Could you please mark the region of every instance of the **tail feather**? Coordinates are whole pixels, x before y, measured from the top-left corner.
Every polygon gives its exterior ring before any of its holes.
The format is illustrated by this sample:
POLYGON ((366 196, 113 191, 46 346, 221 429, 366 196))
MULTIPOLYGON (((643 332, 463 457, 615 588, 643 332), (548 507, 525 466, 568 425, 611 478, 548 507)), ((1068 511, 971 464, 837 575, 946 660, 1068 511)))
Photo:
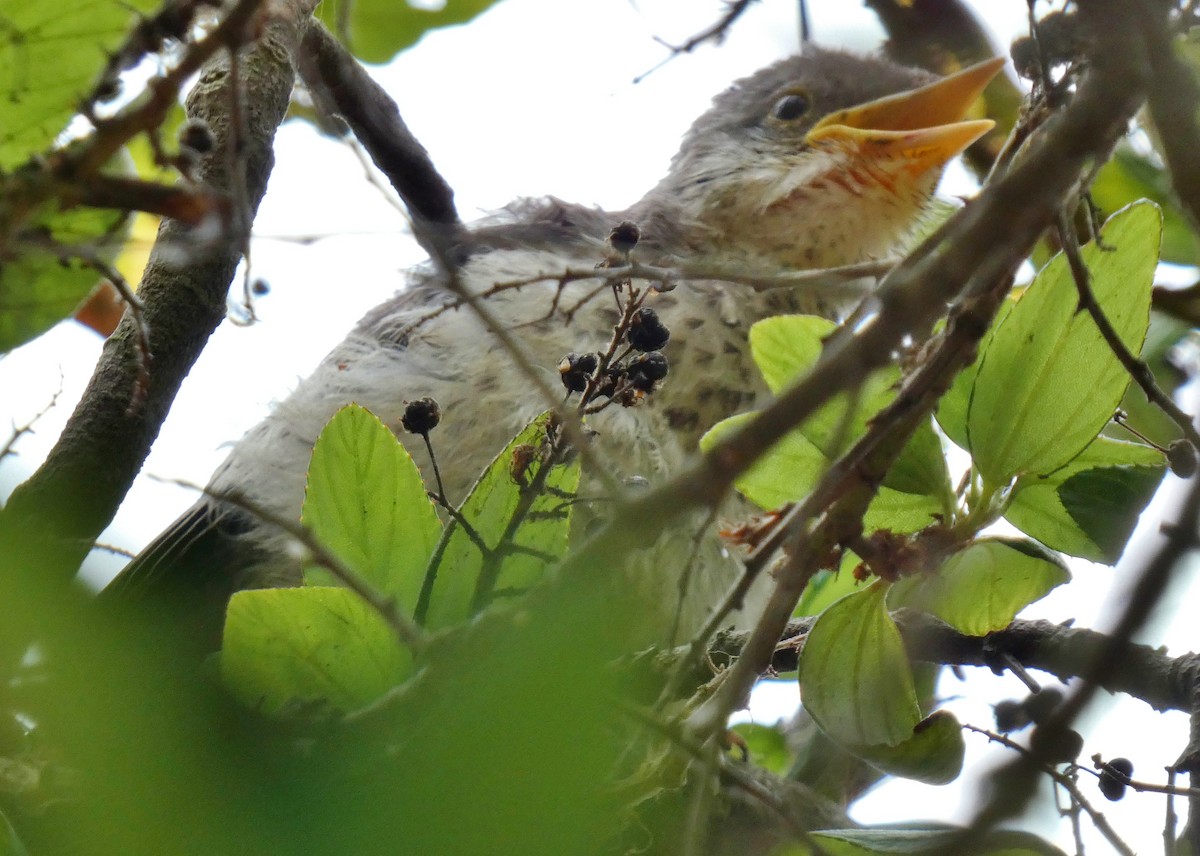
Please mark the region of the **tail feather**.
POLYGON ((208 499, 199 502, 186 512, 152 542, 121 571, 100 594, 100 602, 156 619, 165 619, 178 633, 185 644, 197 644, 207 652, 219 647, 226 605, 233 593, 252 584, 252 580, 261 578, 259 568, 270 560, 249 536, 257 525, 246 511, 208 499))

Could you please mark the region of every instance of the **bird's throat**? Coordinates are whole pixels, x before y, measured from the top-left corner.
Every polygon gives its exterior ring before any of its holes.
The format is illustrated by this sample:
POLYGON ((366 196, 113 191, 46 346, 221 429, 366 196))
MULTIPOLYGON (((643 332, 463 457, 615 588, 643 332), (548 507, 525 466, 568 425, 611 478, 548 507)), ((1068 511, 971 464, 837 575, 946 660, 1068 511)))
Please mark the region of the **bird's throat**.
POLYGON ((791 269, 830 268, 894 255, 911 234, 938 177, 931 174, 927 181, 895 183, 865 171, 830 170, 813 176, 806 183, 773 194, 765 187, 758 193, 743 193, 724 199, 706 218, 712 231, 706 240, 721 244, 721 252, 746 263, 791 269))

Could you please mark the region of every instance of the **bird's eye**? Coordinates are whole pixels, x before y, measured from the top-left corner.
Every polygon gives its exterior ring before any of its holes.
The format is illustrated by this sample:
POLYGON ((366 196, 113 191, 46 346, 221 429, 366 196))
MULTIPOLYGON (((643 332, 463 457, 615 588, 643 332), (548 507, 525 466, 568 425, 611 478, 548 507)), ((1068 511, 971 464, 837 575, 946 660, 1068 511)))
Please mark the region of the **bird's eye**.
POLYGON ((786 122, 793 121, 802 117, 808 112, 810 105, 808 97, 798 93, 790 93, 779 98, 772 108, 771 115, 777 120, 786 122))

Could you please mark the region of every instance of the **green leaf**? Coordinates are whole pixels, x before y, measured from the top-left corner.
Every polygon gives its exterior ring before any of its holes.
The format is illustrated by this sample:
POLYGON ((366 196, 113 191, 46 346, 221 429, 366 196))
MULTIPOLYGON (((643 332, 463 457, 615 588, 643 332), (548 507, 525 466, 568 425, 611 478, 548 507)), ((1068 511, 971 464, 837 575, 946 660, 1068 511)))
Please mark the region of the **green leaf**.
POLYGON ((1026 477, 1018 482, 1004 517, 1017 528, 1051 548, 1075 556, 1111 564, 1119 558, 1137 522, 1138 516, 1153 494, 1165 473, 1164 456, 1152 447, 1100 436, 1066 466, 1045 477, 1026 477))
MULTIPOLYGON (((416 464, 390 430, 375 416, 356 404, 340 409, 322 431, 315 444, 309 470, 302 519, 312 532, 350 567, 381 592, 394 596, 406 610, 415 608, 429 559, 443 531, 416 464)), ((328 585, 333 579, 327 570, 316 569, 308 573, 309 581, 328 585)))
MULTIPOLYGON (((1101 431, 1119 402, 1130 379, 1104 341, 1088 313, 1078 311, 1077 293, 1064 256, 1058 255, 1047 265, 998 329, 982 359, 970 401, 967 421, 969 450, 985 481, 994 486, 1004 485, 1015 475, 1049 473, 1069 462, 1101 431)), ((1163 221, 1158 208, 1149 202, 1130 206, 1112 217, 1102 231, 1103 250, 1094 243, 1083 248, 1083 258, 1090 271, 1094 295, 1125 345, 1135 354, 1140 351, 1148 323, 1151 287, 1158 256, 1163 221)))
MULTIPOLYGON (((579 458, 554 466, 546 478, 546 488, 530 501, 522 499, 526 490, 513 479, 512 469, 517 449, 543 449, 551 415, 542 413, 520 432, 488 467, 459 510, 491 552, 504 542, 506 532, 516 527, 508 542, 521 548, 489 561, 463 528, 452 522, 447 528, 427 571, 433 585, 423 623, 434 629, 461 622, 494 599, 520 595, 543 578, 548 562, 562 557, 567 550, 572 504, 565 498, 576 494, 580 477, 579 458), (480 579, 486 569, 491 578, 480 579)), ((541 466, 535 462, 523 473, 526 484, 532 484, 541 466)))
POLYGON ((961 772, 965 753, 965 745, 960 724, 953 714, 945 710, 938 710, 916 725, 910 738, 895 746, 877 746, 855 750, 857 754, 874 767, 886 773, 934 785, 943 785, 955 780, 961 772))
POLYGON ((1112 156, 1100 170, 1090 189, 1091 197, 1103 214, 1110 214, 1140 199, 1149 199, 1159 205, 1164 215, 1162 262, 1195 266, 1200 260, 1196 236, 1179 208, 1167 172, 1147 156, 1136 151, 1127 141, 1123 141, 1112 156))
POLYGON ((843 556, 837 571, 821 571, 810 580, 793 613, 795 617, 816 615, 841 598, 862 588, 863 584, 854 578, 853 570, 862 561, 859 557, 847 551, 843 556))
POLYGON ((742 737, 745 743, 749 761, 777 775, 784 775, 792 764, 792 753, 788 746, 787 738, 779 727, 761 725, 754 723, 740 723, 733 726, 733 731, 742 737))
POLYGON ((352 591, 337 586, 247 590, 236 593, 229 603, 220 658, 222 678, 233 693, 246 704, 269 714, 280 714, 301 705, 326 705, 341 710, 351 710, 366 704, 406 679, 412 671, 412 655, 400 645, 386 622, 352 591))
MULTIPOLYGON (((772 393, 776 394, 813 368, 821 353, 824 341, 838 326, 825 318, 802 315, 785 315, 765 319, 754 324, 749 335, 752 356, 772 393)), ((894 399, 900 379, 900 369, 891 367, 871 374, 855 396, 839 395, 799 426, 799 431, 828 458, 836 457, 865 433, 869 421, 894 399), (847 420, 847 407, 854 408, 847 420)), ((941 498, 948 492, 948 475, 940 443, 928 422, 919 427, 885 478, 884 485, 896 490, 941 498)))
MULTIPOLYGON (((809 835, 826 856, 910 856, 949 853, 965 830, 945 825, 906 826, 817 831, 809 835)), ((1012 830, 998 830, 972 838, 973 848, 971 852, 980 856, 1064 856, 1062 851, 1031 833, 1012 830)), ((796 845, 794 849, 783 850, 776 856, 806 856, 814 851, 802 845, 796 845)))
POLYGON ((4 353, 30 340, 72 314, 100 281, 99 273, 72 257, 72 248, 110 260, 116 254, 123 239, 124 213, 81 208, 62 212, 55 211, 36 219, 30 229, 38 235, 36 242, 24 242, 18 237, 11 248, 14 254, 0 265, 0 353, 4 353))
POLYGON ((910 738, 921 718, 907 656, 898 630, 885 607, 888 586, 879 581, 867 588, 843 598, 825 610, 815 623, 800 654, 799 673, 802 703, 819 727, 834 740, 849 747, 883 745, 894 746, 910 738))
MULTIPOLYGON (((829 466, 829 461, 821 450, 799 431, 791 431, 765 453, 735 481, 736 489, 753 502, 765 509, 773 509, 806 496, 829 466)), ((743 413, 724 419, 703 435, 700 441, 700 450, 707 451, 723 439, 735 433, 745 424, 755 417, 755 413, 743 413)))
POLYGON ((429 30, 467 22, 492 6, 498 0, 446 0, 438 6, 421 5, 393 0, 326 0, 317 9, 316 14, 332 31, 339 35, 355 55, 366 63, 386 63, 400 51, 414 44, 429 30))
MULTIPOLYGON (((736 490, 764 509, 777 508, 789 502, 799 501, 809 494, 830 463, 822 451, 807 438, 801 429, 787 434, 764 454, 735 481, 736 490)), ((871 504, 863 521, 869 531, 882 528, 907 532, 916 531, 930 524, 942 510, 941 501, 929 496, 906 493, 882 486, 871 504)), ((700 447, 706 451, 754 417, 753 413, 735 415, 717 424, 701 438, 700 447)))
POLYGON ((1019 611, 1070 579, 1069 573, 1057 555, 1032 542, 999 538, 979 539, 949 558, 934 575, 909 578, 896 585, 890 603, 892 607, 904 605, 919 608, 934 614, 964 634, 978 636, 1007 627, 1019 611))
POLYGON ((7 170, 29 159, 32 154, 48 149, 76 113, 78 104, 94 85, 109 56, 135 22, 139 11, 147 12, 161 5, 155 0, 65 0, 51 4, 13 0, 0 0, 0 170, 7 170))
POLYGON ((0 856, 30 856, 29 852, 4 813, 0 811, 0 856))
POLYGON ((982 355, 986 352, 996 332, 1018 301, 1011 296, 1000 307, 991 326, 979 343, 977 356, 974 362, 957 375, 951 387, 939 402, 935 415, 939 425, 952 442, 964 450, 968 448, 968 435, 967 420, 972 392, 979 369, 982 355))
MULTIPOLYGON (((752 357, 772 394, 777 395, 795 380, 814 366, 822 352, 824 340, 837 329, 837 323, 818 316, 804 315, 783 315, 763 319, 752 326, 749 336, 752 357)), ((832 420, 836 423, 838 415, 832 420)))

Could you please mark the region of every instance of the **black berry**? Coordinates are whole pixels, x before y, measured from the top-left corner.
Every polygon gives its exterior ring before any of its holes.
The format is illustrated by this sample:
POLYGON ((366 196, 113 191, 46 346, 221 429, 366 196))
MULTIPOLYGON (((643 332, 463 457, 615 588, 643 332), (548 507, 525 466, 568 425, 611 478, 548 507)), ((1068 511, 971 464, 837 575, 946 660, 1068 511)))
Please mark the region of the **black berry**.
POLYGON ((660 352, 654 351, 649 353, 641 354, 630 360, 627 370, 630 383, 634 388, 647 392, 652 391, 656 383, 667 376, 669 369, 669 364, 666 357, 660 352))
POLYGON ((1170 443, 1167 449, 1167 457, 1170 468, 1173 474, 1181 478, 1189 478, 1197 472, 1197 451, 1190 441, 1183 439, 1176 439, 1170 443))
POLYGON ((1062 703, 1063 696, 1061 691, 1053 687, 1046 687, 1032 694, 1026 699, 1024 705, 1030 719, 1034 722, 1039 724, 1045 722, 1053 712, 1062 703))
POLYGON ((997 730, 1003 733, 1018 731, 1032 723, 1023 703, 1009 699, 997 703, 994 707, 994 718, 997 730))
POLYGON ((623 254, 627 254, 634 249, 640 239, 640 229, 636 224, 630 221, 623 221, 613 228, 609 235, 609 241, 614 250, 623 254))
POLYGON ((666 345, 670 337, 669 329, 661 322, 656 312, 652 309, 643 307, 637 310, 631 318, 627 336, 628 341, 636 350, 644 352, 657 351, 666 345))
POLYGON ((595 353, 578 354, 573 352, 563 357, 558 366, 560 377, 564 387, 570 392, 584 392, 591 376, 598 366, 598 359, 595 353))
POLYGON ((1051 729, 1040 727, 1033 733, 1030 743, 1031 749, 1040 756, 1042 760, 1051 765, 1074 762, 1083 748, 1083 737, 1074 729, 1051 729))
POLYGON ((426 435, 438 425, 441 416, 439 404, 432 398, 426 397, 407 403, 400 422, 408 432, 420 435, 426 435))
POLYGON ((1102 766, 1099 778, 1099 787, 1103 795, 1111 801, 1118 801, 1124 796, 1126 788, 1133 771, 1133 765, 1129 759, 1119 757, 1110 760, 1102 766))

